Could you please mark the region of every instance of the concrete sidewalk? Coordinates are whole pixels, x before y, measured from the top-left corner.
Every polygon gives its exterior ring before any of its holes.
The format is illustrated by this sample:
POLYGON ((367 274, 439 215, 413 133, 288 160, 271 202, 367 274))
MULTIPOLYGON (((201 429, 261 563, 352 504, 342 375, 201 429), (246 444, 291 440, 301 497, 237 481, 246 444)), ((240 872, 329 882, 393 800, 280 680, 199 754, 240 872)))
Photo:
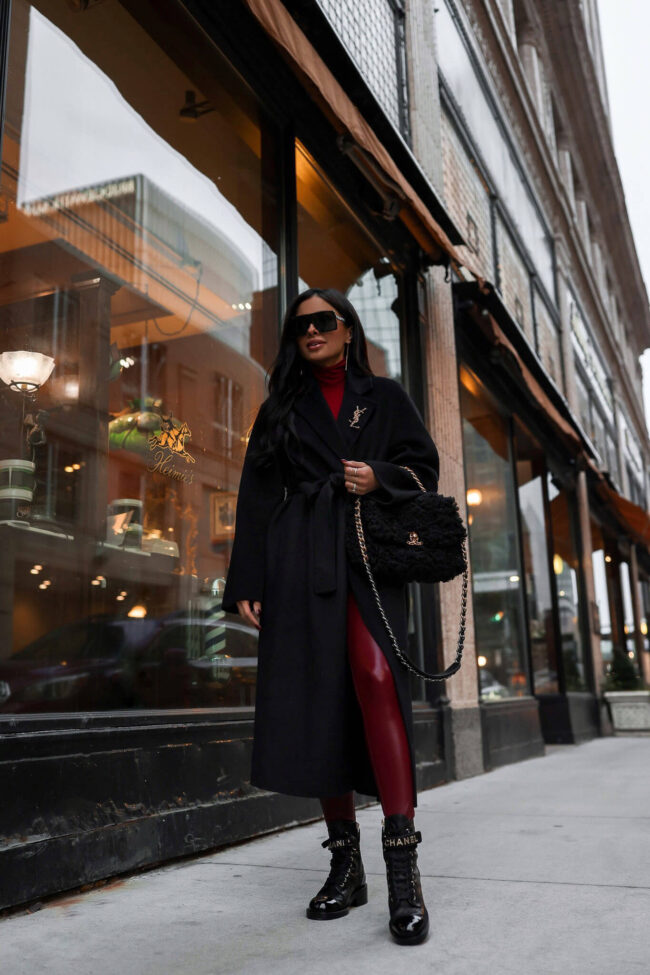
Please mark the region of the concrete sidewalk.
POLYGON ((342 919, 326 923, 306 920, 303 909, 325 878, 330 857, 319 845, 326 834, 322 821, 134 877, 90 893, 50 902, 40 911, 0 921, 0 970, 8 975, 209 975, 216 973, 328 975, 354 973, 438 973, 444 975, 633 975, 650 972, 650 738, 603 738, 583 745, 551 748, 547 755, 423 793, 415 820, 424 837, 419 850, 424 892, 433 930, 425 945, 406 949, 391 942, 387 933, 386 885, 380 846, 381 810, 375 806, 360 812, 363 854, 369 882, 370 902, 342 919))

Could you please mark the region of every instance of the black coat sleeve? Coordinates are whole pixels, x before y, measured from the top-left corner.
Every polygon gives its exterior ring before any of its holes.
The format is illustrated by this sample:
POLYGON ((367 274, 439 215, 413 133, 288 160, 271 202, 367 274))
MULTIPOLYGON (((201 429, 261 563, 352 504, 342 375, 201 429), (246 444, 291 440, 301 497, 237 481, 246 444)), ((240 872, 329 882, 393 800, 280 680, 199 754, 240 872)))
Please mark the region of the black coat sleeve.
POLYGON ((238 495, 236 511, 235 538, 222 603, 223 609, 229 612, 237 612, 237 602, 241 600, 262 601, 265 571, 265 549, 267 529, 273 512, 284 496, 284 484, 280 466, 276 459, 269 465, 261 467, 251 457, 259 442, 260 421, 263 405, 253 426, 243 466, 238 495))
POLYGON ((385 459, 366 461, 372 468, 380 486, 371 494, 375 500, 387 504, 404 501, 414 497, 420 490, 410 473, 403 469, 402 465, 410 467, 418 476, 427 490, 436 491, 439 477, 439 458, 437 449, 421 418, 420 414, 409 396, 397 382, 390 380, 391 407, 388 428, 388 441, 385 459))

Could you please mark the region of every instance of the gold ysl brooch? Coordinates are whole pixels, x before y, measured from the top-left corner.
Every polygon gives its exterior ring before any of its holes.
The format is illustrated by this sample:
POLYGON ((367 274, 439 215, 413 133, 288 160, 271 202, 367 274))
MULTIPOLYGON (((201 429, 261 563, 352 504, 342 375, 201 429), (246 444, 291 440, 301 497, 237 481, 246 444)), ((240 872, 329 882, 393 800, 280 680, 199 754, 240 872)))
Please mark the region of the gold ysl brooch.
POLYGON ((354 410, 353 418, 349 422, 349 427, 356 429, 360 429, 359 425, 359 421, 362 415, 362 414, 366 412, 367 408, 362 408, 357 405, 354 410))

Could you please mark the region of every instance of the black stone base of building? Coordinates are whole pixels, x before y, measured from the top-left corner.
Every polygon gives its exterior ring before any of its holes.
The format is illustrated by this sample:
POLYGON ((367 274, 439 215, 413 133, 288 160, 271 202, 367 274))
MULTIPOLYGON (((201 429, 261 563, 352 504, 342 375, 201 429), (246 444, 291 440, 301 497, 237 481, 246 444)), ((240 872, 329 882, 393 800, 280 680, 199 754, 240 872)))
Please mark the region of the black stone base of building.
POLYGON ((593 694, 584 692, 569 692, 565 694, 553 694, 539 695, 537 699, 539 703, 541 727, 545 742, 551 744, 562 744, 579 743, 601 735, 601 726, 598 701, 593 694))
MULTIPOLYGON (((96 881, 213 849, 285 826, 307 822, 321 816, 319 801, 264 792, 247 785, 253 729, 251 715, 216 716, 207 712, 118 713, 69 717, 65 719, 49 716, 3 721, 0 748, 0 908, 12 907, 96 881)), ((425 790, 445 780, 448 774, 442 754, 442 734, 439 712, 427 709, 414 715, 418 787, 425 790)))
POLYGON ((445 755, 450 778, 463 779, 481 773, 485 770, 482 739, 482 725, 480 709, 477 705, 466 707, 454 707, 447 705, 443 708, 445 755))
POLYGON ((480 704, 480 708, 483 740, 483 757, 486 770, 544 754, 544 741, 541 730, 538 703, 532 696, 480 704))

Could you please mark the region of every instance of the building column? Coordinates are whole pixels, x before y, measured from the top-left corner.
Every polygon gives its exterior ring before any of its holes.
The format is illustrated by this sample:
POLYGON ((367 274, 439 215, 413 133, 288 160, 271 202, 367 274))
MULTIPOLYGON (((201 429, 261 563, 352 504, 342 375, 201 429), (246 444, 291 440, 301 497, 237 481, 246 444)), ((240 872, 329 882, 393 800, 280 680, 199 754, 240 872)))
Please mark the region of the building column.
MULTIPOLYGON (((465 478, 452 293, 451 284, 445 281, 444 269, 436 267, 429 272, 427 282, 427 306, 428 326, 423 337, 423 348, 425 364, 427 421, 440 455, 440 491, 457 499, 461 515, 466 522, 465 478)), ((475 653, 474 626, 470 579, 467 610, 466 635, 462 668, 445 684, 449 703, 446 727, 445 750, 455 778, 464 778, 484 771, 480 710, 478 702, 478 678, 475 653)), ((455 658, 457 645, 462 581, 460 577, 440 586, 440 601, 442 644, 442 666, 447 667, 455 658)))
MULTIPOLYGON (((594 693, 600 697, 603 675, 603 664, 599 633, 595 627, 595 615, 594 608, 596 603, 592 553, 593 549, 587 480, 585 471, 579 471, 576 480, 576 497, 581 543, 581 564, 586 602, 585 610, 587 619, 589 643, 586 649, 590 654, 591 663, 594 679, 594 693)), ((569 272, 566 246, 562 238, 556 238, 557 285, 561 323, 561 336, 566 398, 574 415, 580 420, 571 335, 571 320, 569 302, 569 272)))

